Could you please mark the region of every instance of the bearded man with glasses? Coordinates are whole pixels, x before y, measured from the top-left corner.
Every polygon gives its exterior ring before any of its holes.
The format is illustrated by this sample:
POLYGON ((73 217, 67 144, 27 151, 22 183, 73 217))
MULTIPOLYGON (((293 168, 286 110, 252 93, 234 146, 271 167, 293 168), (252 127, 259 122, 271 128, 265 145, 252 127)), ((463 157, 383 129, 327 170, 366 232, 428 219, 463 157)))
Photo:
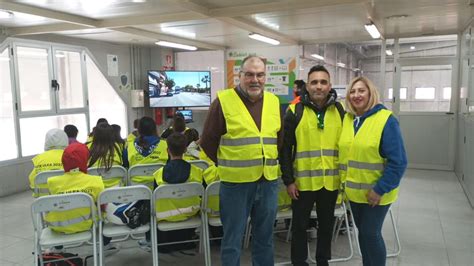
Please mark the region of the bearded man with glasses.
POLYGON ((264 91, 266 75, 266 67, 265 62, 262 58, 255 56, 248 56, 242 62, 239 77, 240 83, 237 87, 224 90, 219 92, 216 100, 212 103, 205 123, 201 142, 201 146, 206 154, 216 163, 219 177, 221 181, 219 206, 224 235, 221 244, 221 265, 236 266, 240 265, 241 245, 249 215, 250 216, 253 230, 252 247, 252 265, 274 265, 273 252, 273 226, 277 211, 278 185, 278 152, 282 139, 282 121, 279 100, 275 95, 264 91))

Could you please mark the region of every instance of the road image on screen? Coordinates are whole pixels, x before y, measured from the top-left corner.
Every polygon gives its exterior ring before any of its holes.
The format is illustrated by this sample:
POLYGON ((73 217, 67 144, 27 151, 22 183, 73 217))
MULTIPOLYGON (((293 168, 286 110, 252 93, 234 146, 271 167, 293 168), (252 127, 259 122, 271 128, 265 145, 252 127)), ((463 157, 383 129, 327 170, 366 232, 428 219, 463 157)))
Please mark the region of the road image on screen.
POLYGON ((150 107, 188 107, 209 106, 211 101, 211 76, 209 71, 148 71, 149 91, 148 89, 150 103, 150 107))

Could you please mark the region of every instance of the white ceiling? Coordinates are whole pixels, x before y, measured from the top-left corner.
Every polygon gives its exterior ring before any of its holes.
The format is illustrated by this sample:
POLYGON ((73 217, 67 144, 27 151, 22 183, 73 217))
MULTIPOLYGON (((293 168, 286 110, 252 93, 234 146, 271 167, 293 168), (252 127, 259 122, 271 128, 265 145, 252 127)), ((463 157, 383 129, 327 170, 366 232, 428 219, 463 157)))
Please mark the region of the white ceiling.
POLYGON ((201 49, 215 49, 269 46, 263 43, 247 38, 251 31, 277 39, 284 45, 318 43, 339 41, 354 42, 370 40, 370 35, 364 30, 364 24, 372 20, 386 38, 455 34, 463 30, 472 21, 473 9, 472 0, 305 0, 282 1, 268 0, 82 0, 22 0, 14 1, 0 0, 0 10, 6 10, 14 15, 4 18, 0 12, 0 26, 6 35, 17 36, 50 33, 111 42, 149 44, 162 40, 197 46, 201 49))

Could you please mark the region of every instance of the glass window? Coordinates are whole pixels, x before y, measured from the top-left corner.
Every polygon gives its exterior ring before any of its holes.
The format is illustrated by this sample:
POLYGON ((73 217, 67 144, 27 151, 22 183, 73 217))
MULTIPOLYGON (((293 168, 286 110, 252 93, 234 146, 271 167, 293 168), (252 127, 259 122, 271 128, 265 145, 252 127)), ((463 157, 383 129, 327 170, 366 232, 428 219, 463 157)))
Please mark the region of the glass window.
MULTIPOLYGON (((400 88, 400 99, 402 100, 406 100, 407 98, 407 88, 400 88)), ((393 99, 393 88, 389 88, 388 91, 388 98, 386 99, 393 99)))
POLYGON ((48 53, 48 49, 44 48, 17 47, 18 75, 20 90, 21 110, 26 111, 51 110, 51 87, 49 74, 48 53))
POLYGON ((2 148, 0 154, 0 161, 5 160, 13 159, 18 157, 18 150, 15 132, 15 126, 13 108, 13 101, 11 84, 10 59, 8 53, 8 49, 6 49, 0 53, 0 129, 0 142, 2 148))
POLYGON ((122 129, 121 133, 122 137, 127 136, 128 133, 126 119, 126 105, 121 99, 102 73, 97 67, 90 57, 86 56, 88 91, 91 129, 95 126, 96 122, 99 118, 106 118, 110 124, 118 124, 122 129))
POLYGON ((433 87, 417 87, 419 88, 415 88, 415 99, 420 100, 428 100, 435 99, 435 88, 433 87))
POLYGON ((51 129, 56 128, 63 129, 66 124, 74 124, 78 129, 78 141, 84 143, 86 139, 87 135, 86 119, 85 114, 75 114, 71 115, 52 116, 42 117, 36 117, 20 119, 20 129, 22 148, 22 156, 28 156, 41 153, 44 151, 44 142, 46 133, 51 129))
POLYGON ((76 108, 80 108, 84 107, 84 100, 81 65, 81 54, 78 52, 63 51, 57 50, 55 53, 56 70, 58 83, 60 84, 60 88, 58 92, 60 109, 76 108))
POLYGON ((450 100, 451 98, 451 87, 444 87, 443 90, 443 99, 446 100, 450 100))

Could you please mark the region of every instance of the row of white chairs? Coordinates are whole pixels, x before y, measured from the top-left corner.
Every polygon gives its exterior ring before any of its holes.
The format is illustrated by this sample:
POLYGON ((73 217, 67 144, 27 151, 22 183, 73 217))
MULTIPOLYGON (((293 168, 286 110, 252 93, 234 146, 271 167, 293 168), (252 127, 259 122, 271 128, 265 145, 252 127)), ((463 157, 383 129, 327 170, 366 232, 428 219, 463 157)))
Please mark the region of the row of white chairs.
MULTIPOLYGON (((83 193, 43 196, 34 201, 31 208, 34 230, 34 252, 37 264, 43 265, 42 256, 42 250, 56 246, 75 246, 87 243, 92 243, 94 265, 104 265, 103 236, 111 237, 114 242, 126 240, 134 235, 143 234, 151 230, 153 266, 159 266, 157 241, 158 237, 157 228, 161 231, 169 231, 194 228, 199 230, 200 234, 199 241, 204 250, 205 265, 211 265, 210 245, 208 225, 217 226, 221 225, 219 217, 207 217, 211 212, 208 208, 209 197, 219 193, 220 182, 215 182, 209 185, 205 190, 202 184, 193 182, 189 183, 160 185, 152 192, 148 187, 141 185, 111 188, 101 191, 96 204, 90 195, 83 193), (112 203, 128 203, 140 200, 150 200, 150 213, 151 223, 132 229, 125 225, 118 225, 106 222, 100 210, 102 204, 112 203), (92 225, 91 230, 74 234, 67 234, 57 233, 50 229, 44 218, 48 212, 70 210, 78 208, 88 208, 91 212, 92 225), (185 221, 175 222, 157 221, 156 214, 156 206, 162 199, 180 199, 195 196, 202 197, 200 212, 195 216, 185 221)), ((177 242, 163 244, 173 244, 177 242)))
MULTIPOLYGON (((165 165, 162 163, 155 163, 151 164, 142 164, 133 166, 128 169, 118 165, 114 165, 107 172, 104 168, 94 167, 88 168, 88 174, 93 175, 101 176, 103 180, 106 180, 114 178, 121 178, 121 184, 124 186, 138 185, 139 183, 133 182, 133 177, 140 176, 152 176, 158 170, 165 165)), ((40 186, 47 184, 48 178, 64 174, 64 170, 53 170, 42 172, 36 175, 33 189, 35 194, 37 195, 40 193, 45 194, 49 194, 48 189, 40 186)), ((208 162, 201 160, 197 160, 188 162, 204 170, 208 168, 209 166, 208 162)), ((153 183, 142 184, 153 188, 153 183)))

